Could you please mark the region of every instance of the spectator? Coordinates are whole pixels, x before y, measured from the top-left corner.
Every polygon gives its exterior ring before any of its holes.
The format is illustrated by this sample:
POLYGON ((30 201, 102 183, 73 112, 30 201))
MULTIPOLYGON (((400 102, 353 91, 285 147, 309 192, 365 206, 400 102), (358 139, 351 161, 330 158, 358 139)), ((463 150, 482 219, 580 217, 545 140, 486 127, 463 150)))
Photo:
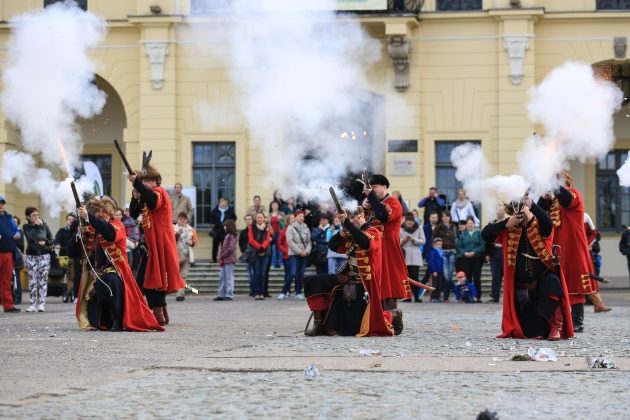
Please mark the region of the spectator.
MULTIPOLYGON (((439 218, 437 213, 432 213, 429 217, 429 221, 423 225, 423 230, 425 238, 426 244, 423 249, 422 254, 425 259, 428 259, 428 254, 432 246, 433 232, 438 222, 439 218)), ((431 273, 427 270, 424 275, 422 282, 425 285, 428 281, 431 273)))
POLYGON ((414 219, 420 226, 421 224, 421 220, 419 216, 418 210, 413 208, 412 213, 414 215, 414 219))
POLYGON ((456 255, 457 227, 451 222, 451 215, 448 210, 444 210, 442 214, 441 221, 434 229, 434 236, 442 238, 443 248, 443 259, 444 261, 443 276, 444 283, 443 298, 445 302, 449 302, 449 297, 450 291, 454 289, 453 276, 455 267, 456 255))
MULTIPOLYGON (((346 260, 347 258, 346 254, 341 254, 334 251, 329 248, 327 252, 327 256, 328 274, 332 275, 336 274, 346 260)), ((341 221, 338 216, 333 216, 333 223, 330 227, 326 232, 326 241, 329 242, 332 237, 342 229, 341 221)))
MULTIPOLYGON (((178 254, 179 271, 182 278, 186 283, 191 264, 195 262, 194 249, 198 242, 198 237, 196 231, 188 222, 188 218, 187 213, 181 211, 178 215, 178 223, 174 225, 174 230, 178 254)), ((176 291, 176 301, 185 301, 185 287, 176 291)))
POLYGON ((392 196, 396 198, 398 200, 400 204, 402 209, 403 215, 405 215, 409 212, 408 207, 401 194, 400 191, 393 191, 392 194, 392 196))
POLYGON ((292 197, 290 197, 281 205, 280 210, 284 213, 288 215, 289 214, 294 214, 294 213, 296 209, 295 204, 295 199, 292 197))
POLYGON ((234 268, 236 261, 236 249, 237 245, 236 230, 236 226, 234 220, 227 220, 225 223, 225 228, 226 234, 222 244, 219 259, 220 272, 217 297, 213 300, 220 301, 225 300, 229 301, 233 300, 234 290, 234 268))
POLYGON ((622 255, 626 256, 627 260, 627 266, 629 274, 630 279, 630 226, 627 226, 623 232, 620 239, 619 246, 619 250, 622 255))
POLYGON ((213 238, 212 257, 212 262, 217 263, 217 255, 221 244, 225 236, 225 232, 224 225, 225 221, 230 220, 236 221, 237 217, 234 211, 233 207, 229 206, 229 199, 223 197, 219 199, 219 204, 211 211, 211 228, 208 234, 213 238))
POLYGON ((467 198, 464 189, 459 189, 457 198, 452 204, 451 209, 451 213, 452 219, 454 223, 458 223, 461 221, 466 221, 470 217, 472 217, 474 221, 475 227, 479 228, 480 222, 475 213, 475 210, 471 202, 467 198))
POLYGON ((327 258, 328 252, 328 247, 327 232, 330 228, 329 219, 324 215, 320 215, 319 225, 313 229, 311 233, 312 250, 312 262, 316 269, 316 274, 327 274, 328 270, 328 262, 327 258))
POLYGON ((248 208, 247 213, 251 215, 255 219, 257 213, 261 213, 265 215, 264 209, 261 204, 261 198, 259 195, 255 195, 253 199, 253 205, 248 208))
POLYGON ((279 211, 279 203, 275 201, 270 202, 269 221, 272 231, 272 236, 271 265, 276 268, 280 268, 282 264, 282 254, 278 246, 278 239, 281 231, 284 227, 285 214, 279 211))
POLYGON ((289 262, 290 272, 289 277, 285 283, 281 293, 279 294, 278 299, 283 301, 290 292, 291 283, 295 280, 296 300, 303 300, 302 290, 302 283, 308 257, 311 251, 311 247, 310 231, 308 227, 304 222, 304 211, 298 210, 295 214, 295 220, 287 230, 286 236, 289 247, 289 262))
POLYGON ((596 275, 600 275, 601 268, 602 258, 600 254, 601 249, 599 243, 601 238, 599 233, 596 228, 589 214, 585 212, 584 215, 584 226, 590 253, 596 275))
POLYGON ((123 215, 122 221, 125 228, 127 239, 127 253, 130 267, 134 267, 136 264, 138 258, 139 260, 139 252, 138 247, 140 240, 140 236, 139 229, 134 219, 130 215, 128 206, 126 206, 123 215))
MULTIPOLYGON (((419 224, 415 221, 413 213, 409 212, 405 214, 405 219, 401 228, 400 241, 403 251, 409 277, 414 280, 419 281, 419 270, 423 265, 423 260, 420 252, 420 248, 426 241, 423 229, 420 228, 419 224)), ((411 288, 413 297, 415 302, 420 302, 420 289, 412 284, 411 288)))
POLYGON ((466 278, 465 272, 459 271, 456 275, 457 284, 456 285, 454 291, 457 301, 461 303, 475 303, 476 299, 477 291, 474 285, 470 280, 466 278))
POLYGON ((465 273, 467 279, 473 279, 476 291, 475 298, 475 302, 480 302, 481 292, 481 270, 482 262, 481 258, 486 246, 481 238, 479 230, 475 228, 474 220, 471 216, 466 223, 466 230, 460 234, 457 243, 458 256, 462 258, 465 273))
POLYGON ((280 192, 279 190, 275 190, 273 194, 273 198, 269 205, 269 212, 271 212, 271 207, 272 203, 276 202, 278 205, 278 207, 280 210, 285 203, 285 202, 280 196, 280 192))
MULTIPOLYGON (((442 211, 445 209, 445 202, 442 198, 438 196, 437 188, 432 186, 429 190, 429 195, 420 200, 418 204, 418 207, 426 209, 424 210, 423 223, 426 225, 429 221, 430 214, 437 213, 439 220, 442 211)), ((426 241, 429 241, 428 237, 426 241)))
MULTIPOLYGON (((498 303, 500 299, 501 288, 503 281, 503 252, 501 242, 494 242, 496 243, 486 244, 486 260, 490 265, 492 278, 491 299, 485 303, 498 303)), ((506 219, 505 208, 504 204, 497 207, 496 219, 490 223, 498 223, 506 219)))
POLYGON ((14 262, 14 266, 13 273, 14 271, 13 284, 14 288, 13 290, 14 304, 22 304, 22 297, 21 278, 20 274, 24 266, 24 236, 20 227, 21 223, 19 217, 13 215, 13 219, 17 228, 19 235, 17 239, 14 238, 15 245, 14 262))
POLYGON ((271 239, 270 229, 268 225, 265 221, 265 216, 263 212, 258 212, 255 217, 255 222, 248 228, 248 243, 256 251, 256 257, 254 263, 254 271, 253 292, 255 300, 265 300, 264 293, 265 274, 269 258, 271 254, 271 249, 270 245, 271 239))
POLYGON ((4 311, 9 313, 20 312, 20 309, 14 306, 12 284, 14 273, 14 263, 16 246, 15 242, 20 236, 18 228, 13 217, 5 211, 6 200, 4 196, 0 196, 0 288, 0 297, 4 311))
POLYGON ((48 283, 48 274, 50 269, 51 261, 50 248, 53 243, 53 236, 48 227, 41 219, 38 210, 34 207, 28 206, 25 211, 27 222, 23 227, 24 236, 26 237, 27 245, 25 261, 29 277, 30 305, 26 310, 28 312, 44 312, 46 300, 48 283))
POLYGON ((75 214, 68 214, 66 217, 66 225, 57 231, 54 241, 54 250, 58 256, 68 258, 66 276, 66 280, 67 288, 63 296, 63 303, 74 302, 74 296, 73 292, 74 288, 74 259, 68 257, 67 248, 68 243, 72 237, 73 233, 71 230, 72 225, 75 220, 75 214))
POLYGON ((193 210, 192 205, 190 200, 187 196, 182 193, 182 184, 178 182, 174 186, 174 191, 170 198, 172 205, 173 224, 178 224, 178 215, 184 211, 187 215, 187 219, 191 224, 193 220, 193 210))
POLYGON ((432 240, 432 245, 429 251, 427 260, 428 264, 427 272, 429 272, 431 277, 431 285, 436 289, 431 292, 431 298, 430 302, 435 303, 442 303, 441 297, 443 286, 443 274, 444 264, 442 246, 442 238, 435 236, 432 240))
MULTIPOLYGON (((282 257, 284 269, 284 284, 288 281, 290 275, 289 256, 289 247, 288 242, 286 237, 286 233, 288 228, 294 221, 294 214, 290 214, 285 217, 285 222, 284 227, 280 233, 278 241, 278 246, 282 254, 282 257)), ((286 297, 288 297, 290 293, 286 293, 286 297)))
MULTIPOLYGON (((238 240, 239 248, 242 255, 248 247, 248 233, 253 221, 253 217, 249 214, 244 215, 245 228, 240 232, 238 240)), ((246 261, 245 261, 248 278, 249 282, 250 292, 249 296, 252 297, 255 295, 253 293, 254 289, 254 278, 253 265, 246 261)))

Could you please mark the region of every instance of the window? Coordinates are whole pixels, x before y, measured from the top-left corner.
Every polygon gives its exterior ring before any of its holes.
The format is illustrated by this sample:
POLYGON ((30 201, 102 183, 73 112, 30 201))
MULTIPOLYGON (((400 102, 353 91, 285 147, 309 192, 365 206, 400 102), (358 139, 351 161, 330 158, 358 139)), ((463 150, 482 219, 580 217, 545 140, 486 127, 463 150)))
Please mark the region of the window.
POLYGON ((436 159, 436 186, 438 190, 438 194, 445 196, 446 202, 448 205, 457 198, 457 192, 462 186, 461 182, 455 178, 455 174, 456 170, 453 166, 450 159, 451 151, 457 146, 466 143, 480 144, 481 142, 477 140, 475 141, 439 141, 435 143, 436 159))
MULTIPOLYGON (((77 4, 79 8, 85 11, 87 11, 87 0, 74 0, 77 4)), ((48 6, 52 4, 62 2, 62 3, 66 0, 44 0, 44 7, 48 6)))
POLYGON ((600 160, 597 165, 596 178, 597 224, 598 229, 603 230, 621 230, 623 226, 628 226, 630 223, 630 188, 620 186, 616 172, 625 161, 627 157, 628 150, 615 150, 608 153, 607 156, 600 160))
POLYGON ((197 190, 195 217, 198 227, 203 228, 209 226, 211 211, 221 197, 229 199, 230 205, 234 205, 235 195, 235 142, 194 142, 193 146, 193 182, 197 190))
MULTIPOLYGON (((93 154, 81 155, 81 161, 89 161, 94 163, 99 170, 103 186, 103 191, 98 192, 95 184, 94 192, 98 195, 107 195, 111 196, 112 176, 111 165, 112 167, 112 155, 104 154, 105 155, 93 154)), ((85 169, 81 167, 79 176, 85 175, 85 169)), ((91 178, 94 175, 89 174, 91 178)))
POLYGON ((597 10, 619 10, 630 9, 630 0, 597 0, 596 6, 597 10))
POLYGON ((437 11, 459 11, 482 10, 482 0, 437 0, 437 11))

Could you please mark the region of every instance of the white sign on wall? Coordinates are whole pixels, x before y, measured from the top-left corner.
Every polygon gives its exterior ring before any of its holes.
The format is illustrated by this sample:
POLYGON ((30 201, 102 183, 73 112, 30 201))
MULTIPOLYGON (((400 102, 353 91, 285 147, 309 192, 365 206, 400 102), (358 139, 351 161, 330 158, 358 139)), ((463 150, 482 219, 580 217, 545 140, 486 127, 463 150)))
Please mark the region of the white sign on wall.
POLYGON ((395 156, 390 158, 389 173, 394 176, 415 176, 417 171, 417 156, 395 156))

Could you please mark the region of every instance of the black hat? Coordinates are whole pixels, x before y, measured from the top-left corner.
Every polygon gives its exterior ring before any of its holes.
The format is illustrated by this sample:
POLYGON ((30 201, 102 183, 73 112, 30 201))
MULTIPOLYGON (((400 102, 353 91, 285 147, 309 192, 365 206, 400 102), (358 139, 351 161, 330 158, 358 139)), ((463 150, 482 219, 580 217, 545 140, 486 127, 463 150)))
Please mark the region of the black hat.
POLYGON ((384 175, 380 174, 374 174, 369 178, 369 183, 372 185, 383 185, 387 188, 389 188, 390 184, 388 180, 384 175))

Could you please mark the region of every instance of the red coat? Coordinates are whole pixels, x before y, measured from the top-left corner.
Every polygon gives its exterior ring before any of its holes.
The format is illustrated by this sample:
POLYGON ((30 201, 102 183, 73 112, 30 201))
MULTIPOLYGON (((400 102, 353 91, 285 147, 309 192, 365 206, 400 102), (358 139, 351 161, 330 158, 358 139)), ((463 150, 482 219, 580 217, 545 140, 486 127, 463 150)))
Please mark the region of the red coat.
POLYGON ((287 260, 289 257, 288 253, 289 251, 289 246, 286 237, 287 226, 281 230, 279 235, 278 238, 278 247, 281 251, 283 260, 287 260))
POLYGON ((403 217, 402 208, 398 199, 392 196, 388 196, 382 202, 388 215, 388 220, 384 224, 379 220, 374 218, 370 221, 372 225, 378 229, 383 234, 382 257, 382 276, 381 299, 391 298, 404 299, 411 297, 408 279, 408 274, 405 260, 400 243, 400 231, 403 217))
MULTIPOLYGON (((123 328, 128 331, 164 331, 164 328, 159 325, 153 313, 146 304, 144 297, 137 284, 129 267, 126 251, 126 235, 124 226, 121 221, 111 220, 110 223, 114 228, 116 232, 115 242, 108 242, 101 236, 99 235, 100 245, 111 257, 123 283, 124 296, 123 301, 123 328)), ((77 316, 79 320, 79 311, 82 306, 80 300, 83 293, 79 293, 79 300, 76 306, 77 316)), ((94 238, 94 228, 89 226, 90 233, 87 237, 94 238)))
POLYGON ((583 295, 594 293, 593 282, 588 274, 595 272, 590 254, 584 229, 584 207, 581 193, 574 187, 565 187, 574 196, 568 208, 563 207, 554 197, 550 213, 554 226, 554 244, 560 245, 562 258, 560 258, 560 263, 566 282, 572 304, 579 303, 584 303, 585 299, 583 295))
MULTIPOLYGON (((364 313, 360 330, 358 336, 393 336, 392 316, 390 312, 383 310, 381 299, 382 273, 383 239, 380 231, 374 227, 370 226, 369 228, 363 231, 370 241, 370 247, 368 251, 364 250, 358 246, 356 248, 356 256, 357 264, 363 286, 369 295, 369 303, 364 313)), ((346 253, 351 247, 351 239, 343 239, 337 251, 339 253, 346 253)))
MULTIPOLYGON (((503 230, 497 237, 497 242, 502 244, 504 255, 504 277, 503 300, 502 333, 496 338, 525 338, 517 315, 514 292, 515 267, 519 241, 524 229, 520 227, 514 227, 503 230)), ((553 233, 547 238, 541 236, 538 227, 538 223, 535 218, 527 227, 527 236, 538 257, 547 267, 551 268, 553 262, 552 249, 553 233)), ((561 336, 567 338, 573 336, 573 325, 571 315, 571 309, 564 277, 561 273, 559 277, 564 296, 560 303, 564 319, 561 336)))
POLYGON ((142 224, 148 251, 148 257, 146 270, 144 278, 144 288, 167 292, 174 292, 187 286, 179 272, 179 262, 174 231, 172 225, 172 208, 169 195, 162 187, 156 186, 152 191, 157 197, 157 204, 155 209, 151 210, 145 206, 142 210, 142 224))

